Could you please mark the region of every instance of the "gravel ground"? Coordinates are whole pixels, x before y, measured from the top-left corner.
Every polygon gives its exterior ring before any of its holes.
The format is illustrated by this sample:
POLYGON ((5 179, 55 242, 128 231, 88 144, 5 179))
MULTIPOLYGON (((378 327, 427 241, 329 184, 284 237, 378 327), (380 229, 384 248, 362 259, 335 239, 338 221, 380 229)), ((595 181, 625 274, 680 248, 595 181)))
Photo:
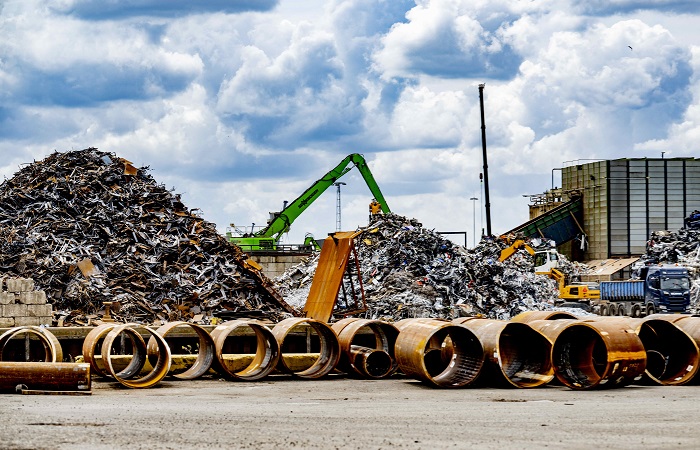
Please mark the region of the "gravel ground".
POLYGON ((128 449, 235 448, 253 449, 306 448, 418 449, 427 448, 698 448, 700 430, 697 426, 699 387, 632 386, 616 390, 579 392, 556 386, 526 390, 482 388, 455 390, 436 390, 405 378, 369 381, 339 378, 310 381, 271 377, 263 382, 239 383, 213 379, 193 381, 167 381, 152 389, 130 390, 113 383, 94 382, 92 396, 54 396, 3 394, 0 403, 0 449, 128 449))

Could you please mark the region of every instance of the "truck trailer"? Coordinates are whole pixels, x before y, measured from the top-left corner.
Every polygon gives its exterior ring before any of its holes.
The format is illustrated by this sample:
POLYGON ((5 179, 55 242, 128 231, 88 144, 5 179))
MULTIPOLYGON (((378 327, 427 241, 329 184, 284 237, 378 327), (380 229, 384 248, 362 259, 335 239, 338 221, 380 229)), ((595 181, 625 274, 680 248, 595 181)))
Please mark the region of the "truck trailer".
POLYGON ((625 315, 633 317, 640 317, 657 313, 687 313, 690 303, 690 275, 685 267, 656 265, 643 267, 640 271, 640 279, 624 281, 600 281, 600 298, 589 300, 594 312, 602 315, 625 315))

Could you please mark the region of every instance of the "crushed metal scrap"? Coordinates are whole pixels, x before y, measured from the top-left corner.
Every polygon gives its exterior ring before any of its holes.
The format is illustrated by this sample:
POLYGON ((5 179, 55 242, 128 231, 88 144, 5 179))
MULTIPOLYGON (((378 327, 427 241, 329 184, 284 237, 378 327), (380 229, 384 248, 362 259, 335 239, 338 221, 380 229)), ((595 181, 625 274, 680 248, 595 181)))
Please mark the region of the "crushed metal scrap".
POLYGON ((694 314, 700 313, 700 228, 682 228, 676 231, 663 230, 652 232, 646 246, 646 252, 640 259, 635 269, 647 264, 677 264, 688 268, 692 280, 690 301, 690 312, 694 314))
MULTIPOLYGON (((499 240, 484 240, 474 249, 466 249, 453 243, 434 231, 424 228, 418 221, 393 214, 380 216, 355 239, 368 310, 359 315, 369 319, 395 321, 407 318, 422 317, 450 319, 461 316, 481 315, 495 319, 507 319, 523 311, 550 309, 558 295, 556 283, 547 277, 535 274, 533 258, 527 252, 520 252, 502 263, 498 261, 500 251, 507 245, 499 240)), ((275 280, 278 291, 288 303, 301 310, 307 297, 318 260, 318 256, 290 269, 275 280)), ((340 298, 337 308, 343 306, 340 298)))
POLYGON ((147 172, 149 167, 136 168, 129 162, 113 154, 91 149, 53 154, 43 160, 25 166, 0 186, 0 257, 2 272, 35 278, 38 289, 44 290, 58 315, 60 326, 70 323, 83 324, 103 313, 103 302, 118 302, 110 313, 117 321, 147 323, 205 318, 215 311, 250 314, 254 312, 278 320, 293 313, 293 309, 278 295, 267 278, 245 262, 246 256, 217 233, 215 225, 204 220, 182 203, 180 197, 156 182, 147 172))

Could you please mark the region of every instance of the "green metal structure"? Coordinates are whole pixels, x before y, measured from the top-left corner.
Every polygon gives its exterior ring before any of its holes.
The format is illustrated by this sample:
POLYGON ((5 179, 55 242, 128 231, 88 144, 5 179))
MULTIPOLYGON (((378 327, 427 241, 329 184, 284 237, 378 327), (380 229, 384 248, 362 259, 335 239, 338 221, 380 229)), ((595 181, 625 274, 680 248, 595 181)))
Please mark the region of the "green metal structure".
POLYGON ((353 153, 344 158, 338 165, 327 173, 281 211, 275 213, 265 228, 257 232, 241 236, 235 236, 229 230, 226 235, 228 241, 240 247, 244 251, 268 251, 277 249, 279 240, 284 233, 288 232, 292 223, 317 199, 335 182, 354 167, 358 169, 373 196, 381 205, 382 212, 386 214, 391 212, 388 205, 375 180, 362 154, 353 153))

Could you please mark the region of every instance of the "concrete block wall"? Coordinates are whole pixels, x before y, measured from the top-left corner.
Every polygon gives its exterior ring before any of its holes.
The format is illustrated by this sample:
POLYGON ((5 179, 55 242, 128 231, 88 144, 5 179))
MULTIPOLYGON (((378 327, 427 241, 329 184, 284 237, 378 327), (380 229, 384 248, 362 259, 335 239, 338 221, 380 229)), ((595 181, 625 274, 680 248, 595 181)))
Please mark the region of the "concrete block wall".
POLYGON ((52 321, 52 305, 47 303, 47 299, 44 291, 39 291, 35 290, 34 280, 26 278, 5 278, 0 280, 0 328, 33 325, 51 325, 52 321))

